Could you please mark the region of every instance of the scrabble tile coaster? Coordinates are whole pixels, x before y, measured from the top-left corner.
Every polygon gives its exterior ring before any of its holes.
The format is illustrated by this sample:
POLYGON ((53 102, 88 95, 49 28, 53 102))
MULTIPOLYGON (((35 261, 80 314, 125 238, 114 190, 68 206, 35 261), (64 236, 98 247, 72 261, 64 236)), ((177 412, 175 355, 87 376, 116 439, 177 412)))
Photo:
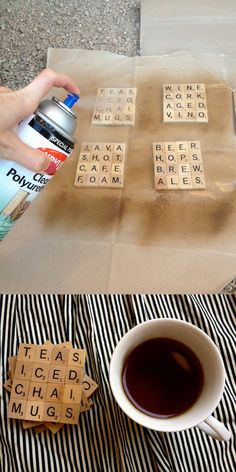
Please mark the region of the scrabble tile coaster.
POLYGON ((133 126, 135 118, 135 105, 137 89, 135 88, 98 88, 97 94, 93 112, 92 121, 92 125, 113 126, 133 126))
POLYGON ((125 151, 126 147, 126 143, 82 143, 79 156, 75 180, 75 186, 80 187, 118 188, 122 188, 124 180, 125 151))
POLYGON ((170 190, 205 189, 205 181, 200 141, 177 141, 175 142, 159 142, 153 143, 154 174, 155 190, 170 190))
POLYGON ((56 345, 47 342, 42 345, 25 344, 21 344, 19 348, 18 355, 9 358, 9 378, 4 386, 11 394, 8 410, 8 417, 23 420, 23 429, 34 427, 36 432, 41 432, 47 429, 55 433, 61 429, 65 423, 70 424, 77 424, 80 413, 88 410, 93 404, 91 397, 98 386, 89 376, 84 373, 85 357, 85 350, 81 349, 74 349, 70 343, 64 343, 56 345), (10 370, 14 367, 14 372, 10 370))
POLYGON ((208 119, 207 102, 206 97, 205 84, 200 83, 196 84, 191 83, 189 84, 163 84, 163 119, 164 123, 177 123, 184 122, 207 123, 208 119))

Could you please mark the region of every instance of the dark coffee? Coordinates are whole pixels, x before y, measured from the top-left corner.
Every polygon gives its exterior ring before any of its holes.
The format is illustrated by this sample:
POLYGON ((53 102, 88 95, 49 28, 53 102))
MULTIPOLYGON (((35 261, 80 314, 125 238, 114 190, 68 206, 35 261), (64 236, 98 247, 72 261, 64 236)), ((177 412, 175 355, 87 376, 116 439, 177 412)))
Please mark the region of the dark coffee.
POLYGON ((165 418, 178 415, 189 409, 195 402, 198 398, 202 390, 204 377, 203 370, 199 361, 194 352, 181 342, 168 338, 154 338, 140 344, 130 353, 126 359, 122 374, 122 378, 124 389, 130 401, 140 410, 148 415, 160 418, 165 418))

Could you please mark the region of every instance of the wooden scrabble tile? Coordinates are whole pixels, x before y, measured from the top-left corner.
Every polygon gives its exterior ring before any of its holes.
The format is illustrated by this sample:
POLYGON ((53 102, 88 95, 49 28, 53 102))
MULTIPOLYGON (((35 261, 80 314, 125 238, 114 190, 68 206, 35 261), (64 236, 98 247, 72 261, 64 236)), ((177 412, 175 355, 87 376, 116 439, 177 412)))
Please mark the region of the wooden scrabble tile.
POLYGON ((51 355, 52 349, 53 348, 51 344, 45 344, 43 345, 37 345, 35 350, 34 363, 38 363, 43 364, 41 363, 49 364, 51 359, 51 355))
POLYGON ((163 121, 166 123, 186 122, 207 123, 208 119, 207 104, 205 86, 204 84, 191 84, 163 84, 163 121))
POLYGON ((200 141, 177 141, 179 142, 153 143, 154 178, 155 190, 172 190, 205 189, 205 181, 201 150, 200 141), (158 151, 161 154, 157 154, 158 151))
POLYGON ((95 125, 103 125, 104 123, 103 118, 103 114, 101 113, 94 112, 92 118, 92 124, 95 125))
POLYGON ((29 385, 30 387, 30 381, 28 380, 22 380, 14 379, 12 385, 11 394, 11 398, 16 399, 26 399, 28 395, 29 385))
POLYGON ((63 403, 81 404, 82 387, 79 383, 79 385, 76 385, 66 384, 64 388, 63 401, 63 403))
POLYGON ((175 148, 176 152, 180 154, 188 152, 189 148, 188 142, 186 141, 176 141, 175 144, 175 148))
POLYGON ((81 174, 77 173, 75 179, 75 186, 82 187, 87 187, 87 180, 88 174, 84 173, 85 174, 81 174))
POLYGON ((10 399, 9 405, 8 408, 8 417, 16 419, 25 419, 26 412, 27 402, 26 400, 10 399))
POLYGON ((174 85, 172 84, 164 84, 163 87, 163 91, 166 93, 173 93, 175 89, 174 90, 174 85))
POLYGON ((179 188, 179 176, 177 175, 178 176, 171 175, 167 175, 167 188, 173 190, 175 190, 179 188))
POLYGON ((202 163, 194 163, 196 164, 191 164, 191 170, 192 174, 203 174, 203 172, 204 174, 203 167, 202 163))
POLYGON ((47 385, 45 399, 46 402, 51 402, 55 403, 64 401, 63 400, 64 390, 65 385, 61 383, 47 383, 47 385))
POLYGON ((80 410, 80 406, 78 405, 74 405, 69 403, 67 404, 63 403, 62 406, 61 410, 60 421, 66 424, 78 424, 80 410))
POLYGON ((31 381, 42 382, 44 383, 47 382, 50 368, 50 364, 38 363, 33 363, 33 364, 31 367, 31 381))
POLYGON ((179 175, 184 175, 182 176, 191 175, 191 171, 190 164, 188 163, 180 163, 178 167, 178 171, 179 175))
POLYGON ((67 365, 67 364, 69 353, 70 350, 64 347, 60 347, 56 346, 54 347, 53 347, 51 355, 51 363, 55 365, 67 365))
MULTIPOLYGON (((109 174, 110 176, 111 172, 112 159, 111 161, 111 159, 107 160, 103 160, 103 158, 101 158, 101 163, 100 168, 99 177, 103 174, 109 174)), ((106 157, 105 155, 104 157, 106 157)))
POLYGON ((82 379, 84 374, 84 370, 83 367, 72 366, 68 366, 65 373, 65 384, 76 384, 80 383, 82 379))
POLYGON ((158 164, 158 163, 163 164, 165 163, 165 154, 164 152, 158 153, 155 152, 153 156, 154 158, 155 163, 158 164))
POLYGON ((175 152, 166 152, 166 157, 165 155, 166 163, 169 164, 176 164, 178 161, 177 153, 175 152))
POLYGON ((91 396, 98 387, 98 384, 87 375, 84 375, 83 379, 82 380, 82 384, 83 390, 86 396, 89 397, 91 396))
POLYGON ((91 144, 89 143, 84 143, 81 145, 80 152, 83 153, 90 153, 91 151, 91 144))
POLYGON ((91 152, 90 151, 86 152, 82 152, 81 150, 79 157, 79 159, 81 163, 85 163, 90 161, 91 152))
POLYGON ((121 154, 125 155, 126 145, 126 143, 114 143, 113 146, 113 157, 115 153, 120 154, 121 154))
POLYGON ((180 175, 179 178, 179 188, 184 190, 185 189, 192 189, 193 187, 191 176, 187 175, 188 176, 180 175))
POLYGON ((54 365, 50 365, 49 368, 48 377, 47 381, 49 382, 47 383, 64 383, 66 374, 67 368, 66 366, 54 365))
POLYGON ((41 421, 43 420, 44 402, 30 401, 28 399, 26 407, 25 417, 24 419, 31 421, 41 421))
POLYGON ((33 361, 36 349, 36 346, 32 344, 29 344, 21 343, 19 347, 19 348, 17 356, 17 360, 26 361, 33 361))
POLYGON ((42 420, 46 422, 64 422, 60 420, 61 416, 62 403, 45 402, 44 404, 44 408, 43 413, 42 420))
POLYGON ((165 142, 161 142, 157 143, 154 143, 152 144, 153 154, 156 153, 161 153, 165 152, 165 142))
POLYGON ((113 163, 111 167, 111 174, 122 174, 123 176, 123 164, 121 163, 113 163))
POLYGON ((68 366, 73 366, 84 367, 85 363, 86 352, 85 349, 72 349, 69 351, 68 362, 68 366))
POLYGON ((192 183, 193 189, 204 189, 206 185, 205 184, 205 179, 204 174, 197 174, 197 173, 192 176, 192 183))
POLYGON ((90 165, 87 166, 88 169, 91 169, 92 165, 97 164, 99 165, 100 161, 101 163, 102 151, 96 152, 98 151, 95 151, 90 154, 90 165))
POLYGON ((129 125, 133 126, 135 118, 135 105, 137 89, 135 88, 106 88, 102 89, 100 88, 97 92, 92 118, 92 125, 113 126, 129 125))
POLYGON ((179 172, 179 167, 182 167, 175 164, 171 164, 167 163, 166 167, 166 171, 168 175, 172 176, 173 175, 178 175, 180 171, 179 172))
POLYGON ((177 161, 179 164, 188 163, 190 162, 190 159, 188 151, 187 151, 183 153, 178 153, 177 156, 177 161))
POLYGON ((111 177, 110 173, 104 173, 106 174, 101 174, 99 175, 99 179, 98 186, 101 187, 105 187, 103 188, 107 187, 107 188, 111 187, 111 177))
POLYGON ((47 382, 41 382, 31 381, 29 386, 28 393, 28 400, 35 401, 44 401, 46 398, 47 384, 48 386, 47 382))
POLYGON ((165 175, 161 175, 160 177, 156 177, 155 180, 155 189, 158 190, 167 190, 168 186, 167 188, 167 176, 165 175))
POLYGON ((113 188, 123 188, 123 176, 122 174, 118 175, 116 174, 111 174, 110 187, 113 188))
POLYGON ((99 174, 100 168, 100 161, 98 162, 92 161, 94 162, 90 162, 87 166, 87 173, 92 175, 97 176, 99 174))
POLYGON ((87 178, 87 187, 97 187, 99 182, 99 175, 91 174, 88 173, 87 178))
POLYGON ((32 370, 32 362, 26 361, 18 361, 17 359, 15 371, 14 378, 19 379, 31 380, 32 370))
MULTIPOLYGON (((86 161, 81 161, 83 154, 80 152, 76 173, 75 182, 75 186, 81 187, 118 188, 122 188, 124 183, 124 172, 126 143, 111 143, 90 143, 91 154, 86 153, 86 161)), ((81 147, 85 147, 83 143, 81 147)))

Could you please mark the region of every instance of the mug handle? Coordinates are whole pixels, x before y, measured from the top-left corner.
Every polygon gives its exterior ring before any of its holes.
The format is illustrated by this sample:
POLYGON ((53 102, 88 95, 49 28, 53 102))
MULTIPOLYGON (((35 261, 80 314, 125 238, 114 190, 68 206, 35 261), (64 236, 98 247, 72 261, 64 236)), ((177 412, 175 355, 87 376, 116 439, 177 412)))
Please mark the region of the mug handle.
POLYGON ((214 438, 218 440, 224 441, 228 441, 231 437, 231 433, 227 430, 225 426, 214 417, 211 414, 206 420, 197 425, 198 428, 203 431, 207 434, 214 438))

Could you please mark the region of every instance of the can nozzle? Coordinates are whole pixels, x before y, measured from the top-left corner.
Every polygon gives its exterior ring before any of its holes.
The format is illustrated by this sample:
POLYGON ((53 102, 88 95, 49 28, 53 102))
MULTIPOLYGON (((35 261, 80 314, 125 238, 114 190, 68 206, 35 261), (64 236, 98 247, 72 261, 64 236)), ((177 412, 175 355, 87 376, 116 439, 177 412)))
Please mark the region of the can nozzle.
POLYGON ((68 107, 71 109, 73 106, 79 99, 80 98, 79 95, 75 94, 69 94, 66 99, 65 99, 63 103, 68 107))

